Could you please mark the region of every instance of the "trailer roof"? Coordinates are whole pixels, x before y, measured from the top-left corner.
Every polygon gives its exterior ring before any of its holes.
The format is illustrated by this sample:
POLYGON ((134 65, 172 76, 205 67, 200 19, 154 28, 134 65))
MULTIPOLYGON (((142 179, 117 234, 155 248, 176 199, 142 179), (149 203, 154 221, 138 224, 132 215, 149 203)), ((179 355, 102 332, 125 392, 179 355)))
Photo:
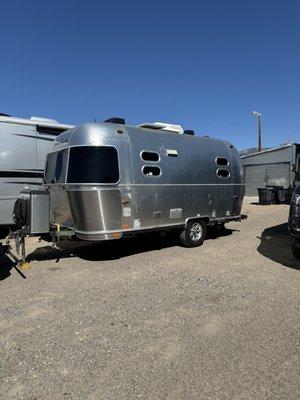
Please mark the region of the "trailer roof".
POLYGON ((37 126, 49 127, 58 128, 69 129, 74 127, 74 125, 62 124, 55 120, 45 118, 37 117, 32 117, 29 119, 20 118, 7 116, 0 115, 0 123, 3 122, 8 123, 26 125, 37 126))

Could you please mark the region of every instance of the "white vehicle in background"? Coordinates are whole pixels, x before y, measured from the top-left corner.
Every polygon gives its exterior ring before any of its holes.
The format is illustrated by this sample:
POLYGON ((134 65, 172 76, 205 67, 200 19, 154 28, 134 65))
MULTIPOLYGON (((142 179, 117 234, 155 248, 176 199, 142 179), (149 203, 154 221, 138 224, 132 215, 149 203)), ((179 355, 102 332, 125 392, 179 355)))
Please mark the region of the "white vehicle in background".
POLYGON ((4 114, 0 114, 0 135, 1 139, 0 146, 0 226, 13 224, 12 213, 13 207, 16 199, 20 197, 20 192, 25 189, 36 189, 42 184, 46 155, 50 150, 57 135, 74 126, 61 124, 55 120, 37 117, 32 117, 29 119, 17 118, 4 114))

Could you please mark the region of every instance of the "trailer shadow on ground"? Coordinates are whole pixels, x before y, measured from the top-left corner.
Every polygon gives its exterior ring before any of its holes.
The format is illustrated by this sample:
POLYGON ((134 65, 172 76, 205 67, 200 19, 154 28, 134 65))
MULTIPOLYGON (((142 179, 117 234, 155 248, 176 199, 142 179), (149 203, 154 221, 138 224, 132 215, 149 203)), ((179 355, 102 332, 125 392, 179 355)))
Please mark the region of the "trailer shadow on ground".
MULTIPOLYGON (((27 256, 27 260, 30 261, 36 260, 38 261, 54 259, 58 261, 62 258, 73 257, 77 257, 91 261, 103 261, 114 260, 129 256, 136 254, 178 246, 179 242, 175 234, 171 233, 163 235, 156 233, 149 233, 126 239, 117 241, 107 241, 95 244, 94 243, 78 242, 74 245, 69 241, 62 242, 59 249, 49 246, 39 247, 27 256)), ((219 237, 231 235, 235 230, 231 229, 225 229, 221 231, 211 230, 208 231, 207 240, 217 240, 219 237)))
POLYGON ((13 270, 14 268, 23 279, 26 279, 26 277, 22 272, 16 265, 17 263, 12 261, 7 255, 3 255, 1 256, 0 257, 0 281, 10 277, 12 268, 13 270))
POLYGON ((282 224, 278 225, 267 228, 263 231, 261 237, 257 237, 261 240, 261 242, 257 249, 259 253, 273 261, 283 265, 287 267, 296 269, 300 269, 300 261, 295 258, 292 254, 292 239, 288 231, 288 226, 286 222, 282 224))
POLYGON ((15 263, 11 261, 9 257, 5 255, 1 256, 0 257, 0 281, 5 279, 9 277, 11 274, 10 270, 11 271, 15 264, 15 263))
MULTIPOLYGON (((179 245, 178 236, 174 233, 162 234, 153 233, 143 234, 138 236, 118 241, 107 241, 95 244, 81 241, 75 242, 66 240, 61 242, 59 248, 50 245, 40 246, 26 256, 27 262, 36 261, 56 260, 57 263, 62 259, 73 257, 77 257, 89 261, 106 261, 118 259, 136 254, 173 247, 179 245)), ((13 268, 24 278, 25 278, 21 271, 17 268, 15 263, 6 255, 0 257, 0 281, 9 277, 13 268)), ((238 230, 230 229, 216 230, 218 229, 208 229, 207 240, 215 240, 221 237, 227 236, 238 230)))

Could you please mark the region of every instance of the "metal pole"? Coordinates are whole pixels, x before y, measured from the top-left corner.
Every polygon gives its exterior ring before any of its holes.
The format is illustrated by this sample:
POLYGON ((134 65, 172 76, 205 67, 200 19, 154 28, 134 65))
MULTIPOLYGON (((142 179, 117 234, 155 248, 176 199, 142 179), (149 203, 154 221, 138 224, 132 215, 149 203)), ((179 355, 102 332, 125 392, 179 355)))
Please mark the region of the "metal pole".
POLYGON ((262 117, 262 113, 258 112, 254 110, 252 113, 258 120, 258 151, 259 153, 262 149, 262 117))
POLYGON ((261 114, 259 114, 258 117, 258 151, 260 152, 262 149, 262 140, 261 123, 261 114))

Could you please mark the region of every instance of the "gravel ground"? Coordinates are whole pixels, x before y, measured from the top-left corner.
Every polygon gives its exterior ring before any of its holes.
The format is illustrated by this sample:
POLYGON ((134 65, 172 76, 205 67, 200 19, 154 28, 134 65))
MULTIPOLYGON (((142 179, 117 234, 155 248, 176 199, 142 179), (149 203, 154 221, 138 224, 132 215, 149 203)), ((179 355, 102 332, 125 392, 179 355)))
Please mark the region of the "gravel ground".
POLYGON ((249 217, 245 222, 228 224, 229 229, 224 235, 217 237, 212 234, 202 247, 191 249, 179 247, 171 238, 154 235, 83 249, 75 255, 61 254, 43 243, 34 251, 32 240, 29 249, 32 267, 23 279, 4 258, 0 259, 1 278, 0 285, 1 300, 0 311, 0 399, 103 399, 108 400, 131 399, 209 399, 214 400, 269 399, 295 400, 299 394, 299 375, 297 342, 299 338, 299 262, 292 257, 287 229, 288 205, 260 206, 245 202, 244 211, 249 217))

